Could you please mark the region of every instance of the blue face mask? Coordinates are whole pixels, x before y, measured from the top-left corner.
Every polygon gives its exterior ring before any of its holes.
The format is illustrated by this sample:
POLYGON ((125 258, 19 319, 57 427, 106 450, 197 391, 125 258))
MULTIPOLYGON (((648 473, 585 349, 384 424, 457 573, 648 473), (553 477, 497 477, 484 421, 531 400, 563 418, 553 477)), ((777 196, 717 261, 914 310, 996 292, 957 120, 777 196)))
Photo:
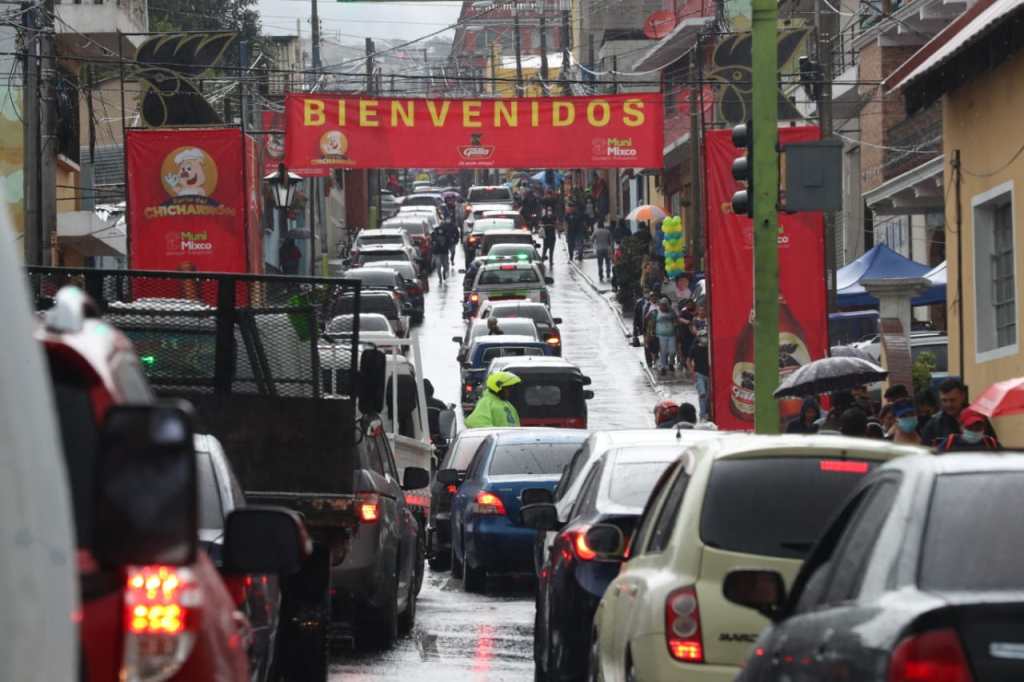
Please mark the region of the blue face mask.
POLYGON ((961 435, 964 442, 968 444, 977 444, 981 442, 984 437, 984 432, 965 429, 961 435))
POLYGON ((918 423, 917 417, 913 416, 908 417, 902 417, 897 419, 897 426, 902 433, 912 433, 916 431, 918 423))

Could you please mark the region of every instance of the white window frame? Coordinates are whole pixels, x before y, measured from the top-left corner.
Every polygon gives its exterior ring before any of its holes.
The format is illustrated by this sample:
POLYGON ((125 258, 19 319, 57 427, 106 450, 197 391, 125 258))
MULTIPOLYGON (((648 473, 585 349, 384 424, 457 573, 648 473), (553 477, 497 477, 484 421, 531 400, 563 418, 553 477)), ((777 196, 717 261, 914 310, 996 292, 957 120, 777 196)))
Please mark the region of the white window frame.
MULTIPOLYGON (((1014 314, 1016 322, 1016 333, 1014 343, 1004 346, 998 346, 986 351, 980 351, 978 294, 981 286, 991 289, 991 274, 988 267, 978 268, 978 251, 979 215, 986 211, 988 205, 1009 194, 1011 220, 1015 221, 1015 205, 1014 182, 1010 180, 973 197, 971 201, 972 213, 972 246, 973 294, 975 345, 975 362, 979 364, 1018 354, 1020 346, 1020 336, 1022 332, 1020 321, 1020 301, 1017 292, 1020 276, 1018 265, 1018 246, 1016 242, 1016 224, 1011 228, 1011 237, 1013 248, 1014 302, 1014 314)), ((991 232, 992 228, 991 224, 986 222, 981 227, 991 232)), ((993 323, 995 314, 993 305, 993 323)))

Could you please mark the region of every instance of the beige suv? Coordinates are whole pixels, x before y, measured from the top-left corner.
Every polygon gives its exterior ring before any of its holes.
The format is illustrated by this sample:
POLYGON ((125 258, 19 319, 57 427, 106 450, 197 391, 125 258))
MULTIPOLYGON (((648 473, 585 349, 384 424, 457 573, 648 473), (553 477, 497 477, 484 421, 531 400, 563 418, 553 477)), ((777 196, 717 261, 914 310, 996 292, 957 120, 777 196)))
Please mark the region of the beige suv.
POLYGON ((595 615, 591 661, 591 678, 608 682, 672 680, 728 682, 734 678, 766 620, 755 612, 727 601, 721 592, 724 576, 735 568, 775 570, 790 584, 809 550, 843 500, 870 470, 894 457, 927 452, 923 449, 893 445, 885 441, 823 435, 803 436, 736 436, 694 443, 660 480, 649 501, 628 550, 620 529, 607 525, 592 526, 586 537, 591 548, 608 558, 629 555, 616 579, 609 585, 595 615))

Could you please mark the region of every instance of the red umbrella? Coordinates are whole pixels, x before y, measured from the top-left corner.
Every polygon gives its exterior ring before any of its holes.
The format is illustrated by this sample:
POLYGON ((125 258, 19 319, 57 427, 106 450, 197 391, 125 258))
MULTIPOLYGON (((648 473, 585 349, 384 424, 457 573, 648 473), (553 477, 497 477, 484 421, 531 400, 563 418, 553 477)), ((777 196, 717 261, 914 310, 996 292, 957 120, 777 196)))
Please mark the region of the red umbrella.
POLYGON ((970 408, 990 418, 1020 413, 1024 412, 1024 377, 1020 377, 995 383, 989 387, 971 404, 970 408))

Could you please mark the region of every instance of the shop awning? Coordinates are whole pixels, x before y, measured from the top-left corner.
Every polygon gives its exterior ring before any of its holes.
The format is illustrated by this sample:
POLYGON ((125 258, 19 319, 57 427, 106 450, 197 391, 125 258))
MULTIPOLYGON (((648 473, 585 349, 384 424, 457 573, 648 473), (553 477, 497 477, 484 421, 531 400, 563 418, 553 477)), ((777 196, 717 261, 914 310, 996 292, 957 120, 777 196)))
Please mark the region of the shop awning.
POLYGON ((941 273, 941 285, 939 279, 938 268, 930 270, 928 266, 914 261, 899 254, 884 244, 878 244, 854 261, 837 271, 837 305, 842 308, 872 306, 878 306, 878 300, 869 294, 860 283, 864 280, 913 277, 928 277, 931 273, 936 273, 933 287, 912 301, 912 305, 923 305, 944 300, 945 296, 944 269, 941 273), (936 301, 923 300, 930 296, 940 296, 936 301))

